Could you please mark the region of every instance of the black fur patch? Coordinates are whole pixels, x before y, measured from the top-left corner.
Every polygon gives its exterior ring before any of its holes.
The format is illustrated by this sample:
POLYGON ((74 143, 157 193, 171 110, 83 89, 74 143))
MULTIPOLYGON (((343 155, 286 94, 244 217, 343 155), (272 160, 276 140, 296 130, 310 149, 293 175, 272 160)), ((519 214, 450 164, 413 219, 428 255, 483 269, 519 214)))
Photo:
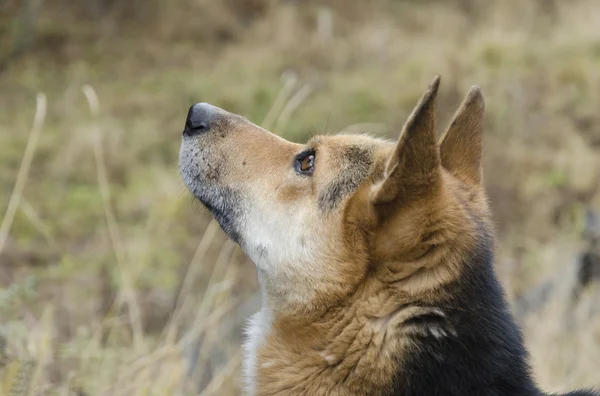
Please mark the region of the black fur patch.
POLYGON ((193 191, 194 194, 200 201, 212 214, 228 237, 238 244, 241 244, 242 238, 236 222, 240 221, 242 213, 241 212, 240 195, 233 189, 225 187, 206 187, 204 188, 198 188, 193 191))
MULTIPOLYGON (((387 396, 397 395, 410 396, 432 395, 457 396, 543 396, 543 392, 537 388, 531 376, 527 353, 520 331, 511 314, 501 286, 494 272, 491 239, 482 235, 478 248, 473 252, 458 281, 445 287, 448 300, 437 305, 444 314, 444 319, 429 316, 417 319, 417 324, 434 325, 452 335, 447 337, 423 337, 415 333, 414 342, 418 346, 410 356, 399 364, 400 370, 395 377, 392 390, 383 394, 387 396)), ((600 396, 592 391, 576 391, 567 396, 600 396)))
POLYGON ((318 201, 318 206, 321 211, 326 212, 330 211, 336 208, 343 198, 356 190, 369 174, 371 166, 373 161, 371 152, 367 149, 357 146, 349 146, 343 153, 340 159, 343 164, 342 169, 334 181, 323 191, 319 194, 318 201))

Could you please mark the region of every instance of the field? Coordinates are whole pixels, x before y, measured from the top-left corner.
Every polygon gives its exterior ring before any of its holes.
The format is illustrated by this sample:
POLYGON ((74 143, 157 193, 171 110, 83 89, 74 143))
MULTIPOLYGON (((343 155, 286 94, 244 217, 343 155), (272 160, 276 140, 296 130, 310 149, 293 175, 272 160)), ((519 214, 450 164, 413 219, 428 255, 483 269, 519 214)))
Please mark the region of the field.
POLYGON ((487 105, 484 176, 498 228, 497 270, 523 327, 536 379, 547 392, 600 384, 600 281, 600 232, 600 2, 590 0, 478 2, 474 0, 378 0, 374 2, 254 0, 188 0, 47 2, 7 0, 0 7, 0 395, 238 395, 240 345, 244 319, 258 307, 254 266, 224 234, 186 190, 176 167, 181 133, 189 105, 203 100, 245 116, 294 142, 313 134, 348 130, 394 137, 434 74, 442 75, 439 103, 440 128, 444 126, 471 85, 481 85, 487 105))

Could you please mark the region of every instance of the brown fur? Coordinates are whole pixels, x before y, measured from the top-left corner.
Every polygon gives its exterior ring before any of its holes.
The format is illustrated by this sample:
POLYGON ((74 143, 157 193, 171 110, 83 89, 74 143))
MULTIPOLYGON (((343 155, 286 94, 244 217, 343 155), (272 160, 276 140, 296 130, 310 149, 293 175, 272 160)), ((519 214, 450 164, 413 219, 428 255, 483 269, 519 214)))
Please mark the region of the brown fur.
MULTIPOLYGON (((464 219, 472 217, 487 218, 488 209, 480 186, 464 186, 447 171, 441 168, 435 136, 435 96, 440 79, 436 80, 409 119, 392 154, 387 160, 383 181, 365 184, 349 202, 346 214, 347 243, 339 247, 347 249, 346 257, 370 254, 370 261, 377 264, 365 277, 351 296, 340 296, 342 303, 321 316, 299 318, 282 316, 274 320, 273 329, 260 352, 258 375, 258 394, 273 395, 282 393, 316 395, 344 395, 373 394, 373 389, 389 389, 394 374, 398 369, 395 359, 402 354, 411 353, 411 338, 402 336, 423 330, 415 326, 402 326, 403 322, 437 309, 436 302, 443 298, 436 289, 443 283, 449 283, 459 276, 462 253, 470 251, 476 229, 464 219), (365 222, 372 230, 366 246, 356 243, 365 237, 360 232, 365 222), (370 214, 364 211, 366 199, 374 203, 370 214), (410 304, 416 300, 429 303, 427 309, 410 304), (354 225, 363 223, 358 230, 354 225)), ((448 165, 453 166, 456 157, 479 163, 478 151, 474 158, 447 152, 448 165)), ((449 146, 460 131, 449 130, 443 143, 449 146)), ((470 171, 468 165, 459 164, 455 172, 470 171)), ((464 105, 455 118, 464 118, 464 105)), ((455 130, 464 126, 453 121, 455 130)))
MULTIPOLYGON (((396 145, 363 136, 317 136, 304 146, 288 142, 238 117, 220 110, 215 130, 185 150, 188 157, 198 149, 208 161, 196 171, 205 175, 214 163, 221 168, 215 188, 235 188, 238 204, 247 215, 238 227, 242 246, 257 264, 265 301, 261 320, 266 328, 250 350, 249 392, 258 395, 302 394, 307 395, 375 395, 391 391, 394 376, 401 372, 405 358, 415 352, 414 334, 430 331, 413 319, 429 315, 445 316, 440 304, 452 291, 452 287, 442 287, 457 282, 467 255, 474 249, 478 232, 491 232, 490 214, 481 182, 481 150, 483 126, 483 98, 478 88, 472 89, 459 109, 440 143, 436 142, 435 103, 439 82, 436 78, 407 121, 396 145), (254 241, 255 218, 265 219, 272 215, 272 226, 285 235, 288 215, 291 227, 298 223, 303 230, 294 230, 282 243, 292 240, 292 246, 306 244, 306 251, 300 249, 289 254, 273 253, 269 243, 277 237, 266 236, 266 246, 254 241), (316 165, 313 177, 296 175, 291 165, 296 154, 307 149, 316 151, 316 165), (267 202, 268 210, 254 209, 262 201, 267 202), (296 220, 295 210, 306 214, 296 220)), ((186 179, 191 190, 206 188, 186 179)), ((446 333, 435 336, 449 337, 446 333)))

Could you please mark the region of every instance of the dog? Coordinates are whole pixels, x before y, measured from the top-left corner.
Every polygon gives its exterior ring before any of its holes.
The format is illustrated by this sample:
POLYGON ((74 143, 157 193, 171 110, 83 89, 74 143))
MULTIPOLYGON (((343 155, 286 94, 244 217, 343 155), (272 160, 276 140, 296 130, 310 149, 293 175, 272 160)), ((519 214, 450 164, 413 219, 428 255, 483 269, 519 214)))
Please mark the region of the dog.
MULTIPOLYGON (((180 172, 189 190, 210 211, 225 233, 256 263, 263 307, 253 316, 248 327, 243 370, 247 395, 461 395, 544 395, 532 379, 523 340, 494 271, 494 231, 482 179, 484 97, 477 85, 471 88, 439 142, 436 135, 436 99, 440 78, 436 77, 404 124, 397 143, 362 135, 313 136, 306 145, 289 142, 242 117, 202 102, 189 108, 180 151, 180 172)), ((570 396, 600 396, 592 390, 573 391, 570 396)))

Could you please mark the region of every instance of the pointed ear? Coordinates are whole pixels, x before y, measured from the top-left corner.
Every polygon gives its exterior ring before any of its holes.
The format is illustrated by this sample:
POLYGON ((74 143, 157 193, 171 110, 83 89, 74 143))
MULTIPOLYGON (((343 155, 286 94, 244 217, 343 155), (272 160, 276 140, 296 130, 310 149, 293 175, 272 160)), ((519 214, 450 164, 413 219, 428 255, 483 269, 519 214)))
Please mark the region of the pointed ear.
POLYGON ((441 77, 437 75, 405 123, 394 151, 388 159, 383 179, 372 188, 370 195, 370 201, 375 205, 388 203, 399 200, 407 202, 422 195, 440 182, 440 161, 436 139, 435 125, 436 97, 441 77))
POLYGON ((447 130, 441 138, 439 143, 442 166, 456 177, 470 184, 480 184, 482 180, 482 160, 483 144, 484 110, 485 105, 482 93, 478 86, 473 86, 455 114, 447 130))

